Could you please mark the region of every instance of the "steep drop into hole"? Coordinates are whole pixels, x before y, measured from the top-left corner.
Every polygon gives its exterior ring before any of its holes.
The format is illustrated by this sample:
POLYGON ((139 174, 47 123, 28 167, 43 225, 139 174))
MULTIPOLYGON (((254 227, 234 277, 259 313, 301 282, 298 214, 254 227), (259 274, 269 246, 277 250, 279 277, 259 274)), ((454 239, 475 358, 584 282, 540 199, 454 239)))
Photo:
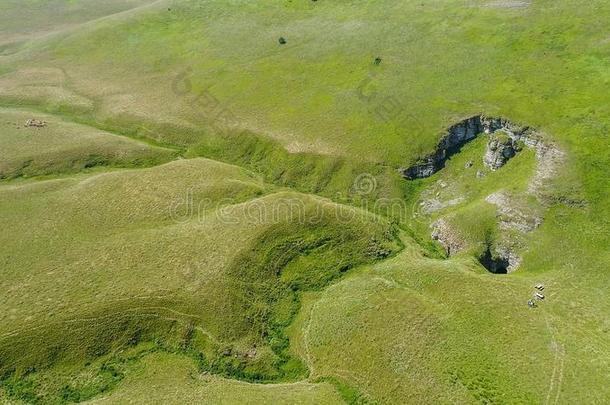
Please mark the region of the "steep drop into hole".
POLYGON ((494 256, 491 251, 490 247, 487 247, 484 253, 478 259, 481 264, 490 272, 494 274, 508 274, 508 268, 510 264, 508 258, 498 256, 494 256))
MULTIPOLYGON (((526 126, 521 126, 499 117, 488 117, 484 115, 477 115, 463 120, 449 127, 439 141, 433 153, 421 158, 419 162, 411 166, 399 169, 400 173, 407 179, 411 180, 428 177, 442 169, 449 158, 460 151, 463 146, 481 134, 493 134, 498 131, 502 131, 510 140, 510 144, 521 140, 528 147, 541 148, 545 147, 540 141, 539 136, 535 130, 526 126)), ((515 154, 510 154, 493 166, 495 170, 515 154)))

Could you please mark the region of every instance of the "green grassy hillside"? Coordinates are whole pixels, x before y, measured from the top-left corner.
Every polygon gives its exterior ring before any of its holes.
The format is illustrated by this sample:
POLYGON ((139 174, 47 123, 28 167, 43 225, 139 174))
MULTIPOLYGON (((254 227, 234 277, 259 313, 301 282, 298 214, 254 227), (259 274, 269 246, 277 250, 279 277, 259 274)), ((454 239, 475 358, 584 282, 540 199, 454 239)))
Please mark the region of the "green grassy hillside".
POLYGON ((80 171, 100 166, 117 166, 121 167, 138 166, 150 166, 162 163, 174 158, 178 153, 170 149, 152 146, 82 125, 77 125, 54 116, 25 110, 1 109, 0 114, 2 129, 0 135, 3 148, 0 153, 0 179, 38 176, 80 171), (27 126, 27 122, 33 117, 43 122, 44 127, 27 126))
POLYGON ((2 5, 3 11, 0 17, 0 53, 8 53, 23 43, 38 38, 51 36, 64 30, 75 28, 90 21, 106 16, 124 12, 137 7, 146 5, 151 2, 144 0, 111 0, 102 2, 53 0, 49 1, 28 0, 24 1, 14 0, 3 0, 2 5))
MULTIPOLYGON (((201 368, 224 375, 259 381, 304 377, 308 371, 287 352, 289 342, 283 331, 299 308, 299 292, 320 289, 357 264, 389 256, 399 246, 388 222, 370 214, 314 197, 290 192, 276 192, 251 174, 236 167, 200 159, 182 160, 153 168, 2 186, 3 230, 3 289, 12 292, 4 299, 0 371, 11 380, 36 378, 36 370, 90 361, 124 347, 150 341, 167 350, 177 350, 197 358, 201 368)), ((48 399, 60 394, 34 385, 31 391, 15 392, 48 399)))
POLYGON ((314 384, 301 382, 294 383, 265 385, 248 383, 220 378, 210 375, 197 376, 197 370, 189 360, 183 358, 160 354, 147 357, 118 389, 107 396, 90 401, 94 404, 125 402, 134 403, 149 403, 151 389, 156 392, 155 399, 169 404, 196 403, 203 402, 221 404, 250 403, 254 402, 284 404, 335 404, 341 402, 341 397, 330 383, 318 383, 314 384))
POLYGON ((608 403, 610 399, 610 276, 610 188, 608 183, 610 114, 610 5, 607 1, 539 0, 327 1, 73 0, 0 0, 0 351, 0 402, 49 404, 81 402, 132 403, 608 403), (535 129, 540 145, 519 145, 520 151, 502 167, 492 171, 483 161, 488 139, 484 134, 457 149, 439 172, 426 179, 406 180, 398 171, 431 154, 450 126, 476 114, 497 116, 535 129), (484 268, 502 252, 516 264, 507 274, 493 274, 484 268), (543 283, 545 298, 528 307, 537 283, 543 283), (28 118, 47 122, 44 127, 25 127, 28 118))

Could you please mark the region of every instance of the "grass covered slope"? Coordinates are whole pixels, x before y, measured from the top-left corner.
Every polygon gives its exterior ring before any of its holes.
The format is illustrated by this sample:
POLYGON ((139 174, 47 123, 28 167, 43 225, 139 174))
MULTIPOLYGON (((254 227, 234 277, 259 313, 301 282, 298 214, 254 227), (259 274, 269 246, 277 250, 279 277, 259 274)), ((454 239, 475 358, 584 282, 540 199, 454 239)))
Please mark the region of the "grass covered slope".
POLYGON ((60 32, 99 18, 128 10, 152 2, 145 0, 110 0, 102 2, 90 1, 76 1, 52 0, 43 2, 35 0, 3 0, 2 5, 3 12, 0 16, 0 54, 9 53, 23 43, 60 32))
POLYGON ((0 173, 0 303, 0 402, 57 403, 85 401, 142 402, 415 403, 609 403, 610 192, 607 179, 610 90, 610 7, 608 1, 382 0, 376 2, 183 0, 93 2, 88 0, 0 1, 0 173), (397 171, 433 151, 446 127, 481 112, 533 127, 566 155, 541 192, 529 190, 539 167, 535 151, 526 148, 496 172, 484 167, 485 136, 467 143, 431 178, 406 182, 397 171), (505 240, 516 243, 521 265, 511 274, 490 274, 478 262, 486 250, 505 240), (439 219, 448 223, 463 249, 449 257, 430 236, 439 219), (545 297, 534 310, 526 307, 536 283, 545 283, 545 297), (30 116, 50 122, 46 128, 15 128, 30 116), (535 217, 533 229, 518 234, 506 228, 515 217, 526 228, 535 217))
POLYGON ((173 159, 177 153, 172 150, 149 145, 82 125, 72 123, 55 116, 26 110, 0 109, 0 142, 2 146, 0 153, 0 179, 46 175, 74 172, 98 166, 117 166, 121 167, 138 166, 152 166, 173 159), (33 118, 46 123, 44 127, 26 126, 26 121, 33 118))
POLYGON ((213 404, 260 403, 289 404, 336 404, 342 402, 342 398, 330 383, 310 383, 302 382, 294 383, 261 385, 220 378, 209 375, 198 375, 198 371, 188 359, 164 354, 157 354, 147 358, 132 371, 120 387, 109 395, 90 401, 93 404, 110 404, 126 402, 137 404, 145 404, 150 402, 150 392, 155 391, 155 400, 170 404, 199 403, 213 404))
POLYGON ((289 192, 277 192, 246 171, 217 162, 199 159, 177 161, 153 168, 2 186, 2 229, 2 288, 10 293, 2 302, 4 316, 0 332, 0 371, 6 385, 16 398, 36 398, 47 401, 62 395, 62 379, 50 388, 37 385, 37 370, 74 365, 80 367, 106 355, 142 342, 156 342, 156 349, 177 350, 196 359, 200 369, 247 380, 266 381, 303 378, 308 372, 287 350, 289 342, 283 331, 299 308, 299 291, 319 290, 355 265, 388 256, 399 247, 388 222, 363 211, 315 197, 289 192), (32 387, 21 389, 17 381, 31 381, 32 387))
MULTIPOLYGON (((151 128, 152 123, 186 127, 191 123, 201 128, 234 126, 277 139, 290 150, 361 157, 394 165, 405 164, 433 147, 439 130, 458 118, 480 112, 504 116, 539 128, 566 142, 579 142, 585 132, 597 137, 605 131, 602 123, 608 116, 606 58, 609 45, 603 16, 610 14, 607 2, 541 1, 525 2, 523 7, 509 7, 486 0, 421 2, 406 0, 397 2, 381 1, 373 5, 362 2, 276 2, 178 1, 168 8, 142 10, 123 21, 103 22, 60 39, 42 43, 6 60, 13 74, 32 64, 32 57, 42 66, 63 69, 69 79, 63 87, 96 102, 91 111, 100 120, 114 119, 114 125, 135 126, 139 122, 151 128), (288 39, 284 47, 277 43, 280 35, 288 39), (379 66, 373 63, 375 57, 382 57, 379 66)), ((174 135, 185 142, 196 141, 190 134, 174 135)))
MULTIPOLYGON (((570 403, 583 398, 592 403, 604 403, 610 394, 605 386, 605 370, 609 367, 608 346, 603 340, 604 330, 595 330, 578 319, 585 310, 571 294, 587 284, 567 286, 563 275, 499 277, 481 271, 474 261, 454 259, 444 263, 422 257, 416 249, 407 249, 395 258, 362 271, 326 290, 298 322, 302 335, 301 352, 310 362, 313 376, 330 376, 358 389, 360 397, 376 403, 570 403), (536 282, 546 282, 548 302, 541 303, 535 311, 529 310, 525 304, 536 282), (561 308, 567 301, 580 308, 577 314, 567 314, 561 308)), ((590 294, 589 305, 599 310, 605 306, 603 297, 590 294)))
MULTIPOLYGON (((272 139, 290 151, 325 155, 330 162, 314 169, 346 178, 354 166, 369 172, 378 164, 392 170, 407 165, 434 149, 443 128, 476 113, 494 114, 538 129, 560 144, 571 157, 571 182, 583 182, 587 200, 603 198, 598 181, 609 158, 603 151, 608 119, 608 36, 604 16, 610 15, 607 2, 546 1, 525 2, 519 7, 489 0, 420 2, 405 0, 375 4, 335 2, 280 3, 267 1, 257 3, 180 1, 140 8, 118 18, 95 21, 82 28, 44 41, 35 41, 15 54, 4 57, 0 81, 0 101, 7 105, 30 105, 63 113, 94 126, 134 136, 143 136, 189 147, 192 154, 226 160, 238 164, 251 164, 251 155, 225 153, 243 147, 243 136, 233 136, 246 129, 253 139, 272 139), (223 144, 224 153, 210 151, 209 144, 223 144), (281 35, 289 41, 283 46, 276 41, 281 35), (375 66, 375 56, 383 60, 375 66)), ((263 156, 262 164, 272 175, 301 166, 301 158, 289 168, 263 156)), ((337 188, 330 185, 324 194, 328 196, 349 186, 349 180, 337 188)), ((379 185, 391 184, 391 176, 384 172, 379 185)), ((310 182, 299 190, 320 193, 310 182)), ((392 183, 391 197, 400 194, 392 183)))

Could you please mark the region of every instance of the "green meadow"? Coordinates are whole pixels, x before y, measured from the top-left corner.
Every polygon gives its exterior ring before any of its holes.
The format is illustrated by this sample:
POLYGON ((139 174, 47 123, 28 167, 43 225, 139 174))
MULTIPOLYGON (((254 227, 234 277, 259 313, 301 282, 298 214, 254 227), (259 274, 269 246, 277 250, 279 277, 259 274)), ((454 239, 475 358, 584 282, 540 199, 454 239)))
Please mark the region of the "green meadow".
POLYGON ((610 4, 606 1, 541 0, 319 1, 157 0, 0 0, 0 403, 49 403, 370 404, 471 403, 494 404, 602 404, 610 402, 610 184, 607 171, 610 166, 610 4), (536 147, 519 143, 519 153, 496 171, 483 164, 488 138, 483 134, 458 148, 439 171, 426 179, 407 180, 399 172, 433 152, 450 126, 481 113, 532 128, 558 154, 553 162, 536 147), (488 263, 507 249, 512 263, 507 274, 494 274, 488 263), (543 299, 534 298, 537 284, 544 284, 543 299))

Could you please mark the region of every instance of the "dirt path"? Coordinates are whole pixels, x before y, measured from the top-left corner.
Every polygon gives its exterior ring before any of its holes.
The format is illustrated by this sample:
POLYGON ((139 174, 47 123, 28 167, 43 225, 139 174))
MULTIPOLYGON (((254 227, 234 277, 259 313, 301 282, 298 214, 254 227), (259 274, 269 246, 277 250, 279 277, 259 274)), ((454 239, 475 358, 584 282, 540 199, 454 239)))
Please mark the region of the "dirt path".
POLYGON ((555 354, 553 369, 546 398, 544 403, 547 405, 558 403, 561 393, 561 387, 564 375, 565 353, 565 348, 557 339, 557 332, 554 326, 552 326, 546 314, 544 314, 546 325, 548 330, 551 335, 551 341, 555 354))

